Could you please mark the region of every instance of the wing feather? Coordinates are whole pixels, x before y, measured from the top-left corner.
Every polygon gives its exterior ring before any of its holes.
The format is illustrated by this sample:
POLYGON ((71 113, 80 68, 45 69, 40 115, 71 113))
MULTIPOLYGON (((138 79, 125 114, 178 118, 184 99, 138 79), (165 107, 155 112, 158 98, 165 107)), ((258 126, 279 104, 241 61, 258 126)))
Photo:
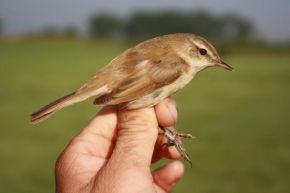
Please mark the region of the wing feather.
POLYGON ((183 65, 182 61, 175 60, 171 61, 167 60, 146 60, 139 68, 137 63, 134 70, 134 71, 120 83, 121 84, 116 85, 116 88, 112 90, 112 92, 101 96, 97 98, 94 102, 96 104, 118 104, 126 102, 132 101, 153 92, 157 89, 169 84, 173 82, 180 77, 181 73, 182 73, 183 65))

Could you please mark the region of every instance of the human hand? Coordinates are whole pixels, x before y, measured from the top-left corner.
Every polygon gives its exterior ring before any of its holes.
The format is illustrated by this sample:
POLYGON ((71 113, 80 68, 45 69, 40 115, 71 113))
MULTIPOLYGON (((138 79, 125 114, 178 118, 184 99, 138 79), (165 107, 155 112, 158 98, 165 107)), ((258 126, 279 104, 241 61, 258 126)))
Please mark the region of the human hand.
POLYGON ((181 156, 174 147, 166 147, 163 145, 166 141, 165 137, 159 133, 158 125, 164 126, 169 126, 174 125, 177 119, 177 114, 175 102, 170 99, 166 99, 154 107, 132 110, 124 110, 118 111, 117 107, 104 107, 89 124, 75 137, 72 140, 60 156, 56 164, 56 193, 93 193, 97 192, 104 193, 147 193, 152 192, 163 193, 170 192, 178 180, 183 176, 184 168, 183 164, 179 161, 174 161, 161 168, 151 172, 150 167, 151 163, 158 161, 163 157, 171 159, 177 159, 181 156))

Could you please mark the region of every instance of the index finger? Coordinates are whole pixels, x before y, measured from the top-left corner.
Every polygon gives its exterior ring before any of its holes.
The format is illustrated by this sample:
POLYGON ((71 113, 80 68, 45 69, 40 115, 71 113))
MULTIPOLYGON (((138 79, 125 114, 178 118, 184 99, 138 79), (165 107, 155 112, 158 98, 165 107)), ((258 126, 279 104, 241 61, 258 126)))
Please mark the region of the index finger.
MULTIPOLYGON (((178 115, 177 108, 175 101, 170 98, 167 98, 155 106, 155 111, 159 126, 162 128, 163 127, 173 126, 176 123, 178 115)), ((168 147, 163 144, 168 143, 168 139, 160 132, 160 133, 156 142, 154 152, 152 159, 152 162, 155 162, 159 160, 164 157, 170 159, 178 159, 180 156, 180 154, 174 146, 168 147)))

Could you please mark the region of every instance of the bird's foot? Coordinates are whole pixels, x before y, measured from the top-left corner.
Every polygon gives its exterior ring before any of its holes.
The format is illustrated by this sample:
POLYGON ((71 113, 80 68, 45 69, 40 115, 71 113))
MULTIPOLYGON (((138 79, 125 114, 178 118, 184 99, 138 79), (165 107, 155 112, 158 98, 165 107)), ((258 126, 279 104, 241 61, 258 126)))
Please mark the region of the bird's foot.
POLYGON ((182 141, 182 139, 194 139, 195 137, 190 134, 182 133, 178 133, 174 127, 165 127, 164 130, 165 131, 164 134, 167 139, 168 139, 168 143, 163 144, 168 147, 172 146, 174 145, 177 149, 183 158, 190 163, 191 167, 192 165, 192 163, 186 150, 183 146, 182 141))

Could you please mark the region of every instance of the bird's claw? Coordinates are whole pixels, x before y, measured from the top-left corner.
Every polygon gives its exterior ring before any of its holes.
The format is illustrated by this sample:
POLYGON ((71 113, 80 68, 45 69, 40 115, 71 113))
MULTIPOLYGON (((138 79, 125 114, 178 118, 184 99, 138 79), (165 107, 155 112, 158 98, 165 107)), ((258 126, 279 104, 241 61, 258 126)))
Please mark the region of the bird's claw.
POLYGON ((165 127, 164 130, 165 130, 164 134, 167 139, 168 139, 168 143, 162 144, 168 147, 172 146, 174 145, 177 149, 183 158, 190 163, 191 167, 192 165, 192 163, 186 150, 183 146, 181 139, 194 139, 195 137, 190 134, 182 133, 177 133, 176 129, 173 127, 165 127))
POLYGON ((184 133, 176 133, 176 137, 177 136, 183 139, 188 139, 189 140, 197 138, 196 137, 190 134, 184 133))

